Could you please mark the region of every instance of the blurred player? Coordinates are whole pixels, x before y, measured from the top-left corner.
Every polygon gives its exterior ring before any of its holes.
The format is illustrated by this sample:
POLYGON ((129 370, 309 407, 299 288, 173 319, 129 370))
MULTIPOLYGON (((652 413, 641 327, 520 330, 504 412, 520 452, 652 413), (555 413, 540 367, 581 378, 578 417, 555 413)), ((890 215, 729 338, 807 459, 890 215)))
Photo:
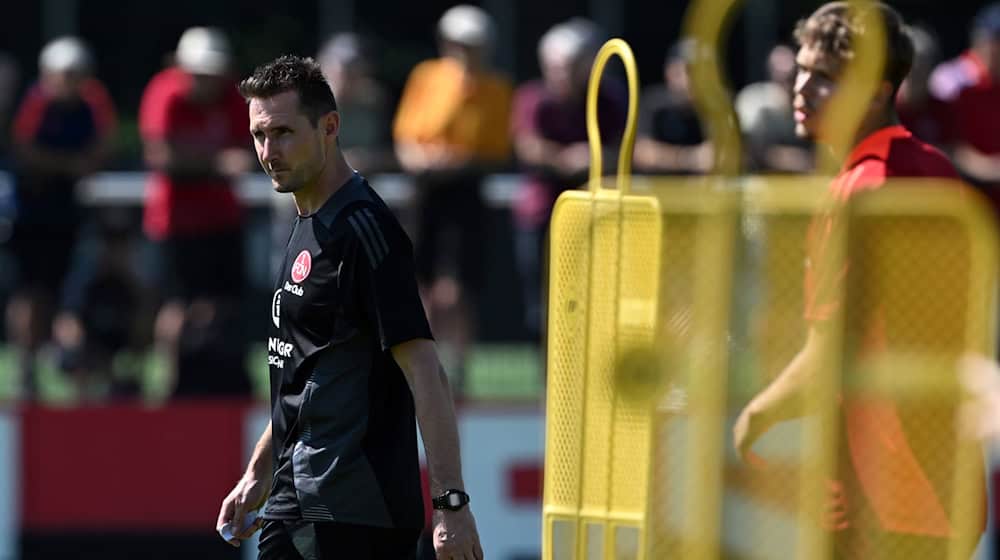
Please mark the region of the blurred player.
POLYGON ((656 174, 697 174, 707 172, 712 167, 714 150, 711 140, 706 137, 693 101, 688 66, 693 58, 694 40, 686 39, 680 41, 669 49, 663 68, 663 82, 645 89, 642 96, 635 149, 635 166, 638 171, 656 174))
MULTIPOLYGON (((950 507, 951 459, 948 449, 956 447, 954 427, 945 422, 935 426, 924 423, 920 437, 912 437, 907 430, 923 411, 897 403, 843 394, 841 403, 840 480, 833 483, 827 521, 834 534, 836 556, 844 558, 945 558, 951 532, 947 511, 950 507), (929 441, 946 444, 940 448, 929 448, 929 441)), ((876 4, 886 28, 886 63, 881 82, 859 127, 853 149, 829 188, 837 200, 845 201, 857 193, 882 186, 889 177, 924 177, 957 178, 957 173, 942 152, 918 140, 898 123, 893 100, 912 63, 913 47, 899 15, 885 4, 876 4)), ((807 264, 805 283, 805 317, 810 325, 805 346, 775 380, 743 409, 734 427, 735 446, 745 458, 754 442, 776 423, 802 415, 802 394, 810 390, 828 345, 827 322, 840 304, 833 294, 845 275, 819 272, 807 264)), ((796 37, 800 46, 796 59, 798 69, 793 95, 798 134, 825 142, 823 124, 825 105, 837 90, 839 77, 852 56, 855 42, 863 31, 845 2, 827 3, 796 27, 796 37)), ((808 243, 809 263, 820 264, 836 218, 818 216, 811 225, 808 243)), ((868 344, 863 352, 876 353, 884 349, 884 330, 875 312, 859 333, 868 344)))
POLYGON ((339 146, 340 118, 334 96, 315 61, 287 55, 260 67, 239 86, 249 103, 250 127, 260 162, 277 192, 293 194, 298 213, 271 303, 271 326, 268 343, 271 380, 271 422, 260 439, 244 476, 222 504, 217 528, 244 526, 247 512, 263 506, 262 519, 228 541, 237 546, 261 524, 260 560, 338 558, 390 560, 412 558, 424 519, 416 438, 416 418, 425 446, 435 511, 433 535, 438 558, 481 559, 483 555, 462 480, 456 419, 447 378, 441 367, 417 289, 411 243, 399 223, 365 179, 348 165, 339 146))
POLYGON ((63 37, 48 43, 39 55, 40 79, 28 91, 15 116, 13 124, 13 144, 16 168, 16 215, 11 243, 18 269, 17 288, 7 308, 7 326, 10 337, 17 349, 22 389, 26 397, 33 397, 35 389, 34 370, 35 355, 40 345, 48 340, 53 311, 60 302, 63 286, 83 217, 83 211, 75 192, 77 181, 98 170, 110 153, 116 127, 116 115, 111 99, 103 85, 93 77, 94 59, 90 49, 77 37, 63 37))
POLYGON ((238 394, 249 392, 249 384, 240 356, 244 355, 239 329, 228 326, 229 339, 206 351, 189 352, 190 342, 203 343, 189 335, 234 320, 244 281, 243 208, 234 191, 235 180, 252 165, 246 137, 247 117, 245 104, 236 91, 230 76, 231 55, 228 39, 219 29, 194 27, 182 33, 175 55, 177 64, 156 74, 145 89, 140 107, 139 124, 146 162, 150 169, 144 218, 145 234, 155 243, 162 269, 161 288, 164 300, 155 320, 155 344, 169 365, 173 395, 238 394), (225 352, 233 353, 224 360, 224 367, 208 367, 206 361, 225 352), (202 362, 193 368, 185 367, 191 361, 202 362))
MULTIPOLYGON (((520 85, 514 96, 511 129, 518 162, 524 172, 524 181, 519 187, 513 208, 515 232, 515 252, 524 295, 526 327, 536 337, 543 329, 543 265, 548 228, 553 206, 560 193, 585 183, 590 162, 586 125, 586 96, 590 68, 604 38, 600 29, 587 19, 575 18, 557 24, 547 31, 538 42, 538 57, 543 79, 520 85)), ((627 106, 623 87, 613 80, 605 80, 599 90, 597 105, 602 144, 612 163, 617 156, 617 145, 621 140, 627 106)))
POLYGON ((431 320, 449 363, 454 369, 456 391, 462 394, 466 353, 477 324, 476 303, 482 283, 485 209, 480 191, 484 175, 506 164, 511 153, 509 126, 512 91, 509 81, 491 68, 490 57, 495 35, 493 20, 483 9, 469 5, 458 5, 446 11, 438 22, 441 57, 419 63, 408 76, 395 117, 393 131, 397 156, 402 167, 414 180, 419 211, 416 253, 417 271, 431 320))

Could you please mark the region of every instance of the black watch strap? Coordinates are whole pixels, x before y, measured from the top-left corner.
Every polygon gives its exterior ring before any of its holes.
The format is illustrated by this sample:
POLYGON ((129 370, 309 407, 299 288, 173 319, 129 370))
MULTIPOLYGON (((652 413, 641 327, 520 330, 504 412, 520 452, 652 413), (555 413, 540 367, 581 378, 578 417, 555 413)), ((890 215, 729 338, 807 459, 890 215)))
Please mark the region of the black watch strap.
POLYGON ((432 499, 433 508, 437 510, 445 510, 456 511, 467 505, 470 501, 469 495, 463 491, 455 489, 448 489, 440 495, 432 499))

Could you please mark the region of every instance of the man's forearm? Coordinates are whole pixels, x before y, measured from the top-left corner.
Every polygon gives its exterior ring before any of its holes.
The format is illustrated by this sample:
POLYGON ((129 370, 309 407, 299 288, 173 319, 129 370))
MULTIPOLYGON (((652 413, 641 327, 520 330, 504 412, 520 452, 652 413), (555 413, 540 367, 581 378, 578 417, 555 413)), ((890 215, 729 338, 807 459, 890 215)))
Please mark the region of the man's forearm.
POLYGON ((257 443, 247 467, 245 476, 252 476, 258 480, 263 479, 270 480, 273 472, 272 426, 270 421, 257 443))
POLYGON ((993 182, 1000 181, 1000 157, 985 154, 968 145, 962 144, 955 148, 954 153, 954 161, 962 172, 976 180, 987 182, 993 182))
POLYGON ((430 476, 430 490, 432 495, 437 495, 448 489, 465 489, 461 473, 460 446, 455 412, 449 384, 446 375, 441 366, 433 345, 430 341, 416 341, 403 344, 405 351, 393 350, 393 354, 405 374, 413 395, 416 415, 424 445, 427 464, 430 476))
POLYGON ((776 423, 798 417, 803 414, 803 396, 812 384, 816 373, 820 342, 815 331, 810 331, 809 337, 804 347, 771 383, 751 401, 748 407, 753 414, 761 429, 765 430, 776 423))
POLYGON ((430 488, 432 495, 438 495, 447 489, 465 490, 461 472, 460 445, 457 427, 457 421, 450 389, 445 372, 439 365, 437 375, 439 382, 429 381, 420 399, 415 398, 417 417, 424 443, 426 459, 430 475, 430 488))

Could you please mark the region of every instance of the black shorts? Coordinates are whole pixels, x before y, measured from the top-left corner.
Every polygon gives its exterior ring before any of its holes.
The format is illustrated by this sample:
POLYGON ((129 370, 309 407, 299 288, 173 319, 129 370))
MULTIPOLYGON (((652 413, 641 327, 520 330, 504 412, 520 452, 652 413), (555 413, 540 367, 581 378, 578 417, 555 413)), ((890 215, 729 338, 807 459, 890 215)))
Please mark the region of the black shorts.
POLYGON ((431 174, 415 177, 419 210, 419 219, 415 251, 415 257, 418 279, 426 284, 442 276, 455 276, 465 289, 475 294, 481 286, 484 262, 482 256, 483 252, 485 209, 481 194, 482 178, 479 174, 464 173, 452 175, 431 174))
POLYGON ((417 542, 421 533, 421 529, 393 529, 330 522, 316 523, 300 521, 266 520, 260 533, 258 560, 322 560, 341 559, 364 560, 411 560, 415 558, 417 542))
POLYGON ((245 263, 244 242, 242 229, 194 236, 176 236, 155 243, 160 274, 159 287, 165 299, 182 299, 188 301, 199 298, 238 298, 242 296, 245 279, 245 263))

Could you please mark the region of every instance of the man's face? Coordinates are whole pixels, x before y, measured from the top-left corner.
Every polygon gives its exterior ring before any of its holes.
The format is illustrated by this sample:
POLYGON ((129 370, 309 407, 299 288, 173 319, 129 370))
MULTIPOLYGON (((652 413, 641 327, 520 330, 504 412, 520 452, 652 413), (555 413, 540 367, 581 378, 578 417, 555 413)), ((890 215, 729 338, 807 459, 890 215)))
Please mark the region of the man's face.
POLYGON ((41 82, 43 87, 49 95, 55 99, 63 101, 67 101, 79 98, 80 94, 80 87, 84 82, 86 76, 80 72, 70 71, 43 71, 41 75, 41 82))
POLYGON ((213 103, 222 97, 228 84, 225 77, 216 75, 190 73, 190 80, 189 98, 197 103, 213 103))
POLYGON ((574 73, 572 57, 562 52, 551 52, 542 54, 541 61, 541 68, 544 82, 547 89, 559 99, 566 99, 572 96, 574 88, 574 73))
POLYGON ((805 45, 800 48, 796 56, 797 71, 795 76, 793 108, 797 135, 802 138, 815 139, 819 131, 822 111, 836 90, 836 79, 840 71, 840 61, 824 53, 812 45, 805 45))
POLYGON ((315 181, 326 165, 326 126, 321 126, 329 116, 321 118, 319 128, 300 110, 298 93, 290 90, 268 98, 253 98, 249 105, 250 127, 259 161, 272 180, 275 190, 282 193, 295 192, 315 181))

